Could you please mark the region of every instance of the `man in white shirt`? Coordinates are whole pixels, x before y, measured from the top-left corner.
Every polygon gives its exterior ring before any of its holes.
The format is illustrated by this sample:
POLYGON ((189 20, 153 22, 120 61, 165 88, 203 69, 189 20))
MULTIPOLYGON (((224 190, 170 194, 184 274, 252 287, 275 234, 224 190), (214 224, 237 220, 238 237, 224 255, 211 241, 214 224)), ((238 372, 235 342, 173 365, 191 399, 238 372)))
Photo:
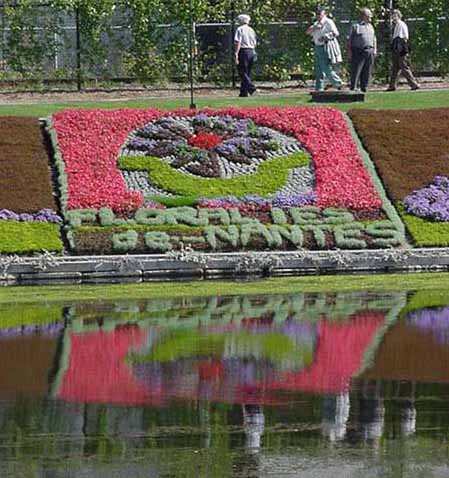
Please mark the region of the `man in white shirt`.
POLYGON ((317 21, 306 30, 306 34, 310 35, 313 39, 315 52, 315 91, 324 91, 324 81, 326 77, 335 88, 341 89, 342 85, 342 81, 333 68, 333 63, 337 63, 341 62, 341 52, 338 46, 337 38, 340 35, 334 21, 327 17, 327 13, 325 7, 317 7, 317 21), (335 42, 337 47, 330 50, 326 48, 329 42, 335 42), (335 59, 330 58, 329 51, 335 53, 335 59))
POLYGON ((248 97, 256 92, 256 88, 251 79, 251 72, 256 56, 255 49, 257 45, 257 41, 256 34, 253 29, 249 26, 251 16, 242 14, 238 16, 237 20, 240 25, 236 31, 234 40, 235 42, 235 57, 241 79, 240 97, 248 97))
POLYGON ((409 53, 410 53, 409 40, 409 33, 407 25, 402 19, 402 15, 400 10, 393 10, 392 17, 394 27, 392 41, 392 68, 389 87, 386 91, 395 91, 397 87, 398 74, 402 73, 412 90, 418 90, 420 87, 414 76, 410 66, 409 53))

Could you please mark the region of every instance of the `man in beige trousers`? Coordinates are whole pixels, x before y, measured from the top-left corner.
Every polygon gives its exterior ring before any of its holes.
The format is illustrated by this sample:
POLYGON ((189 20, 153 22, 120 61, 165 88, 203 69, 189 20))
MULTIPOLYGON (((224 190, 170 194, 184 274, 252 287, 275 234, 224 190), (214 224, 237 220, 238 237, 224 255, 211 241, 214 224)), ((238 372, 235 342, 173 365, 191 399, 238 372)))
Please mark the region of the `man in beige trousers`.
POLYGON ((392 42, 392 69, 391 73, 390 84, 387 91, 396 91, 398 78, 400 72, 405 77, 411 89, 416 90, 420 88, 419 84, 415 78, 411 69, 409 55, 410 51, 409 42, 409 33, 407 24, 402 19, 402 13, 398 10, 393 10, 392 17, 394 28, 392 42))

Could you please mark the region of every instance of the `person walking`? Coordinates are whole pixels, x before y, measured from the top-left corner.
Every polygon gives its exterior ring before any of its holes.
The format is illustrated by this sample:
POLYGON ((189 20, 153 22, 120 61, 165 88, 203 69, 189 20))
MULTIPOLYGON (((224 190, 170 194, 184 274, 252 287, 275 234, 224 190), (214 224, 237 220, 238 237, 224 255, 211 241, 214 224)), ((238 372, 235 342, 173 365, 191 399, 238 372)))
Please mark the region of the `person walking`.
POLYGON ((402 13, 398 9, 392 11, 392 18, 394 27, 391 46, 392 52, 392 67, 389 88, 385 91, 395 91, 397 87, 397 83, 399 74, 402 73, 412 90, 416 90, 420 88, 419 84, 415 78, 411 69, 409 55, 410 51, 409 40, 409 32, 407 24, 402 19, 402 13))
POLYGON ((257 90, 251 79, 251 73, 253 65, 256 59, 256 54, 255 49, 257 45, 257 38, 255 32, 249 25, 251 19, 249 15, 242 14, 237 17, 238 24, 240 24, 235 33, 235 59, 241 80, 240 97, 246 97, 255 93, 257 90))
POLYGON ((360 88, 363 92, 367 91, 371 78, 373 70, 375 58, 377 54, 377 42, 374 28, 372 24, 372 13, 370 9, 366 8, 362 8, 360 12, 360 21, 352 26, 348 41, 348 58, 351 64, 351 76, 350 89, 353 91, 360 88))
POLYGON ((325 7, 317 7, 317 21, 306 30, 306 34, 311 36, 314 44, 315 60, 315 91, 324 91, 324 85, 325 77, 336 89, 341 89, 342 85, 342 81, 338 74, 334 70, 333 65, 343 62, 342 61, 341 51, 337 40, 339 33, 334 21, 327 16, 327 12, 325 7))

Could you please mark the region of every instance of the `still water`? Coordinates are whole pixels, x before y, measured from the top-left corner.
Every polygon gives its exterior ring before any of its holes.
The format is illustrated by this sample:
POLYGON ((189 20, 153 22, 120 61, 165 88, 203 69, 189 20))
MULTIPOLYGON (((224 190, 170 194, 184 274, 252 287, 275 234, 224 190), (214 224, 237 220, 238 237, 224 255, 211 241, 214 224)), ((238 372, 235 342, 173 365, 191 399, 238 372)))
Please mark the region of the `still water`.
POLYGON ((153 478, 228 477, 243 478, 276 477, 449 477, 449 291, 421 292, 380 293, 308 294, 193 298, 139 301, 83 302, 61 305, 0 305, 0 476, 26 478, 153 478))

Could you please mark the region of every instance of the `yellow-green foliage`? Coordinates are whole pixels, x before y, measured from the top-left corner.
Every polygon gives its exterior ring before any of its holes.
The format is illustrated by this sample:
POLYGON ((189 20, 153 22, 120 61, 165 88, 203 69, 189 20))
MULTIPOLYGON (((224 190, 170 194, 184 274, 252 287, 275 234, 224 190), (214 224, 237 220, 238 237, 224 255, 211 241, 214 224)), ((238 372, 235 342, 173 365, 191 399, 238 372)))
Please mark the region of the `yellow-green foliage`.
POLYGON ((233 196, 240 197, 250 194, 256 194, 262 196, 267 196, 276 192, 286 184, 290 170, 307 165, 311 159, 304 153, 296 153, 289 156, 277 158, 263 162, 255 173, 229 179, 217 178, 200 178, 177 171, 161 159, 154 157, 124 157, 120 159, 120 168, 127 170, 139 170, 148 171, 152 183, 166 191, 180 195, 192 197, 193 196, 208 197, 233 196))
POLYGON ((30 305, 6 304, 0 304, 0 329, 14 328, 24 326, 42 325, 54 323, 62 319, 62 306, 56 304, 48 305, 44 304, 40 305, 34 304, 30 305))
POLYGON ((449 246, 449 222, 434 222, 411 215, 405 213, 401 211, 403 220, 416 245, 422 247, 445 247, 449 246))
POLYGON ((60 226, 52 223, 34 222, 0 221, 0 254, 23 254, 46 251, 59 252, 63 250, 63 245, 60 236, 60 226))

